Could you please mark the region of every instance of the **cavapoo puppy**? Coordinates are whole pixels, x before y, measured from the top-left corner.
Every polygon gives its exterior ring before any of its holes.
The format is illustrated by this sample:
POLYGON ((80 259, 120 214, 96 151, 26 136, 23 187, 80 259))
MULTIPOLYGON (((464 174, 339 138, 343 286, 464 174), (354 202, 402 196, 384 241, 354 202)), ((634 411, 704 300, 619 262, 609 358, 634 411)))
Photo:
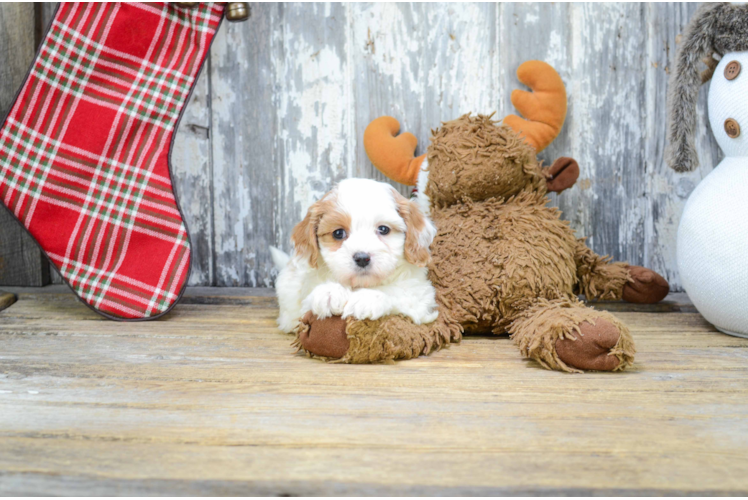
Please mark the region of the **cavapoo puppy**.
POLYGON ((388 184, 366 179, 347 179, 339 183, 321 199, 310 207, 304 219, 294 228, 292 236, 294 251, 291 257, 272 247, 271 252, 276 265, 281 270, 275 285, 280 307, 279 328, 285 332, 292 332, 309 310, 321 319, 335 315, 360 319, 377 319, 385 315, 402 314, 418 324, 433 322, 438 315, 434 289, 427 277, 426 266, 430 258, 429 247, 437 230, 415 203, 405 198, 388 184))

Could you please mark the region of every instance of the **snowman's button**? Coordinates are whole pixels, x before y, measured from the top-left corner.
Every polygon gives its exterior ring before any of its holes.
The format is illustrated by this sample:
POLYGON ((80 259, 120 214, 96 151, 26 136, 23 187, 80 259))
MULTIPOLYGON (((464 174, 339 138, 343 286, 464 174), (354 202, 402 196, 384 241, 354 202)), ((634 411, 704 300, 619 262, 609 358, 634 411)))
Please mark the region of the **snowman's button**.
POLYGON ((729 118, 724 122, 724 128, 727 134, 731 138, 737 138, 740 134, 740 125, 735 119, 729 118))
POLYGON ((737 61, 733 60, 725 68, 724 75, 727 80, 732 80, 736 78, 740 74, 741 68, 741 64, 737 61))

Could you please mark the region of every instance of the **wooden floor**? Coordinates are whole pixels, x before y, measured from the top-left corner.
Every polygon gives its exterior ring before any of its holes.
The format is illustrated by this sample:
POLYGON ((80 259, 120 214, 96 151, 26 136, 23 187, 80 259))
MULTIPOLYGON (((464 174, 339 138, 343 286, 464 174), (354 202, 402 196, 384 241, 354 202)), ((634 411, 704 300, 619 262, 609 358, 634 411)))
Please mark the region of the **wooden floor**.
MULTIPOLYGON (((631 327, 639 351, 635 368, 625 373, 572 375, 544 370, 520 357, 508 338, 474 337, 432 356, 394 364, 358 366, 327 364, 294 353, 290 338, 274 329, 276 305, 273 295, 256 290, 192 290, 167 319, 127 325, 103 320, 77 301, 65 288, 48 288, 36 293, 20 292, 18 302, 0 313, 0 495, 256 494, 261 495, 388 494, 748 494, 748 341, 719 334, 695 312, 618 312, 614 312, 631 327)), ((660 311, 692 310, 673 302, 660 307, 660 311)))

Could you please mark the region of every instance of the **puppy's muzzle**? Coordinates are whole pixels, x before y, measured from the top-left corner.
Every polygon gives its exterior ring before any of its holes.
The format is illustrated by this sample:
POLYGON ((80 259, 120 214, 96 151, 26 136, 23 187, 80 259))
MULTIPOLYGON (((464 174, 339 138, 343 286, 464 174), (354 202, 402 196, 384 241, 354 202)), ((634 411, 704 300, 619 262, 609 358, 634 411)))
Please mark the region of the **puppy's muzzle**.
POLYGON ((371 260, 370 255, 364 252, 358 252, 353 255, 353 259, 358 267, 362 268, 366 268, 369 264, 371 260))

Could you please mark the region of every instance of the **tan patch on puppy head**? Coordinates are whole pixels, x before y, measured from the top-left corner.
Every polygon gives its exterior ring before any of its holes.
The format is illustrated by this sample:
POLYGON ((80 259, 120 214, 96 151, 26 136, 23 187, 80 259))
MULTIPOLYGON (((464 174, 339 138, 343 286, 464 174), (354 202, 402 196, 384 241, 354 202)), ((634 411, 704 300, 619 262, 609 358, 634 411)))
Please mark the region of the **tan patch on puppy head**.
MULTIPOLYGON (((291 238, 297 255, 304 256, 308 258, 310 266, 316 268, 318 264, 319 254, 319 244, 318 237, 328 235, 332 241, 337 241, 332 238, 331 233, 336 227, 329 230, 329 233, 324 234, 320 234, 320 227, 323 223, 323 219, 327 220, 329 215, 333 215, 337 213, 338 209, 337 202, 337 197, 334 191, 326 194, 323 198, 312 205, 309 209, 304 219, 294 227, 291 238)), ((334 215, 331 220, 339 220, 334 215)))
POLYGON ((325 208, 325 213, 322 215, 317 232, 318 239, 321 245, 333 252, 339 250, 346 238, 350 235, 351 221, 351 216, 345 212, 333 201, 330 206, 325 208), (337 229, 344 229, 347 235, 341 240, 335 239, 332 234, 337 229))
POLYGON ((319 219, 315 209, 315 204, 310 207, 304 219, 294 227, 291 237, 296 255, 307 257, 311 267, 316 268, 319 255, 319 249, 316 234, 316 229, 319 219))
POLYGON ((426 230, 427 224, 425 217, 415 202, 407 199, 394 189, 392 189, 393 196, 396 202, 398 214, 402 217, 406 225, 404 252, 405 259, 412 264, 422 267, 426 266, 429 262, 431 257, 428 245, 423 244, 422 233, 426 230))

